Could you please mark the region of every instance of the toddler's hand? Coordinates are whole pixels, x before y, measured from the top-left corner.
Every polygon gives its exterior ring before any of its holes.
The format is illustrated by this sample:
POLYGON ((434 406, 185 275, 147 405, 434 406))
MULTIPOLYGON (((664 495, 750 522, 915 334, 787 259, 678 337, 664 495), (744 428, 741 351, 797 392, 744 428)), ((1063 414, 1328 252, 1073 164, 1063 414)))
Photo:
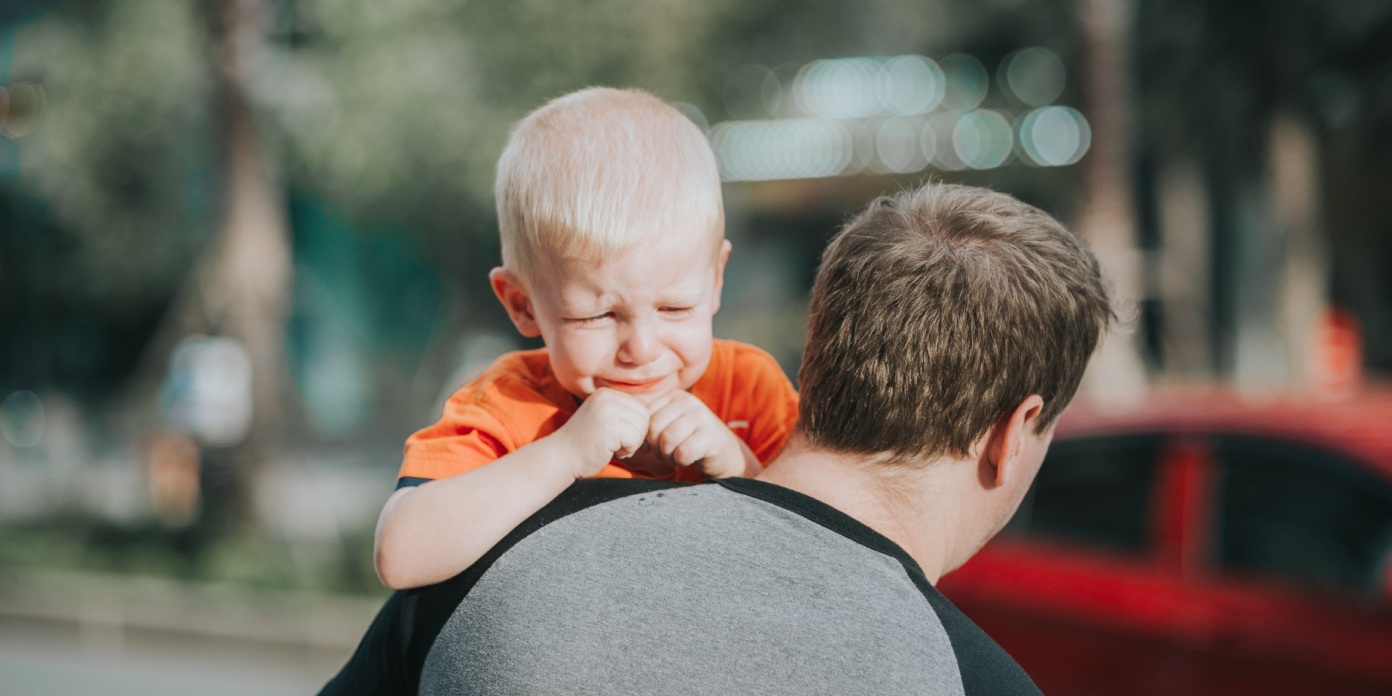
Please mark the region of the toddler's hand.
POLYGON ((673 463, 682 466, 698 466, 705 475, 715 478, 749 475, 758 471, 758 463, 747 447, 701 400, 686 391, 674 391, 648 405, 651 415, 647 436, 648 443, 673 463))
POLYGON ((569 446, 576 456, 575 477, 580 478, 594 476, 615 457, 622 458, 630 456, 643 445, 648 432, 649 412, 641 402, 629 394, 607 388, 600 388, 584 400, 577 411, 555 434, 568 440, 569 446))

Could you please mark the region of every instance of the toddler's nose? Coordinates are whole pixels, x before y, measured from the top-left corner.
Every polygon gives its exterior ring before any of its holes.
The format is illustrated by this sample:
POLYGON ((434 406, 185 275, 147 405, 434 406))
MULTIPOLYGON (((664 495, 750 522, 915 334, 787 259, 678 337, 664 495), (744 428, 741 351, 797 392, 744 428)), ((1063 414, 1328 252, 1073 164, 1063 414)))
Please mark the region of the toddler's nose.
POLYGON ((659 342, 651 328, 647 326, 645 322, 637 322, 629 325, 629 331, 620 345, 617 358, 622 364, 641 365, 649 363, 657 359, 660 354, 659 342))

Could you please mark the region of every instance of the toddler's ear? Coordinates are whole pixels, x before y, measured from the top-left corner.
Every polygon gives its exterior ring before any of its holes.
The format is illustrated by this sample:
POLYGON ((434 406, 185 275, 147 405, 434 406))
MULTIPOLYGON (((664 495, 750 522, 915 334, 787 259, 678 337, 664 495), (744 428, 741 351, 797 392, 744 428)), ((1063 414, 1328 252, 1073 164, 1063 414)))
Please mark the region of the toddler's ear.
POLYGON ((723 275, 727 260, 732 248, 731 242, 727 239, 722 241, 722 245, 716 262, 714 292, 714 301, 712 313, 717 312, 721 304, 721 295, 723 287, 723 275))
POLYGON ((527 289, 516 274, 503 267, 496 267, 490 271, 489 277, 492 288, 519 332, 525 337, 535 338, 541 335, 527 289))

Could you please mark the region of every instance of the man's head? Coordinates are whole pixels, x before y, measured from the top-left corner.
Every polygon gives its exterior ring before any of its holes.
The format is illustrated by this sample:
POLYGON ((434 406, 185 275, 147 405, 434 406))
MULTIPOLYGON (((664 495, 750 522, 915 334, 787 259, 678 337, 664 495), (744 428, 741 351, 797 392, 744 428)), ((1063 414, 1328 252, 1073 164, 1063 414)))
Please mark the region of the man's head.
POLYGON ((545 339, 557 380, 580 397, 606 386, 649 396, 691 386, 709 363, 711 317, 717 309, 728 245, 723 236, 723 212, 719 175, 713 152, 701 131, 677 110, 653 96, 639 91, 591 88, 557 98, 528 115, 516 126, 499 161, 495 188, 503 263, 491 276, 493 288, 522 334, 545 339))
POLYGON ((964 186, 930 185, 877 200, 846 226, 825 251, 812 298, 807 345, 800 374, 800 426, 810 445, 837 452, 876 456, 888 464, 909 465, 945 455, 965 456, 999 422, 1035 394, 1043 402, 1030 419, 1034 433, 1048 432, 1076 390, 1090 356, 1113 316, 1095 258, 1065 229, 1046 213, 1004 194, 964 186))

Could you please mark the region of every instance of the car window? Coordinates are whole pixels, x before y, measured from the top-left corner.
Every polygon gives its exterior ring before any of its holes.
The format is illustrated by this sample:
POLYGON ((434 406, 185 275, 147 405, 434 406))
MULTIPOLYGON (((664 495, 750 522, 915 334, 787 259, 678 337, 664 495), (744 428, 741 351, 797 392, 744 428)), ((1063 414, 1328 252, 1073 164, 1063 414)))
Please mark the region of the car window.
POLYGON ((1219 472, 1217 561, 1223 569, 1258 573, 1335 592, 1372 596, 1378 592, 1381 568, 1392 545, 1392 486, 1363 464, 1331 452, 1300 443, 1248 437, 1224 437, 1215 443, 1219 472))
POLYGON ((1143 553, 1148 547, 1150 512, 1157 475, 1161 438, 1155 435, 1127 435, 1055 440, 1035 481, 1015 516, 1003 533, 1014 536, 1036 537, 1131 553, 1143 553))

